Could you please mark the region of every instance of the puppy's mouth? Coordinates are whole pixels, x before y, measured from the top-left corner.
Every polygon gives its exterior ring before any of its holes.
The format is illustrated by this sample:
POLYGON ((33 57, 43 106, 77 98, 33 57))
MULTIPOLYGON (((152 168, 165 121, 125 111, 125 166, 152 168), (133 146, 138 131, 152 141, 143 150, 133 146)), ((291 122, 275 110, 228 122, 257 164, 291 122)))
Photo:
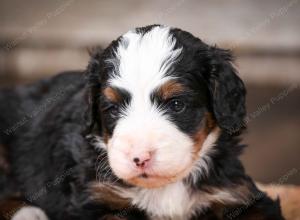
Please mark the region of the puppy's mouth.
POLYGON ((129 179, 124 180, 133 185, 145 188, 158 188, 178 181, 182 179, 188 175, 192 169, 190 165, 188 167, 175 174, 171 175, 161 175, 153 173, 148 172, 144 172, 140 174, 129 179))
POLYGON ((175 177, 166 177, 156 176, 147 174, 144 174, 137 176, 127 180, 126 181, 131 184, 137 186, 145 188, 158 188, 176 181, 177 178, 175 177))
POLYGON ((147 173, 143 173, 141 174, 137 177, 142 178, 148 179, 146 178, 148 178, 148 174, 147 173))

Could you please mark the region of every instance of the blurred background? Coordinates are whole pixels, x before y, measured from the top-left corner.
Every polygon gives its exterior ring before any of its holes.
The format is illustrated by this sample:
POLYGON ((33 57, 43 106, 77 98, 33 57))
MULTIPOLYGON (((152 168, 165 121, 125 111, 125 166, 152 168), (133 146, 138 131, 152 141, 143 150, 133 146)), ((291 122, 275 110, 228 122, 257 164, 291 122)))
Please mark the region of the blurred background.
POLYGON ((249 130, 244 135, 243 143, 250 145, 242 156, 247 172, 257 180, 264 183, 285 184, 300 184, 300 51, 300 0, 270 0, 266 1, 256 0, 249 1, 243 0, 212 0, 208 1, 190 0, 154 0, 150 1, 142 0, 91 0, 87 1, 79 0, 0 0, 0 87, 22 84, 53 75, 61 71, 77 69, 85 69, 89 60, 88 49, 98 45, 104 47, 115 38, 132 28, 155 23, 165 24, 187 30, 208 43, 232 50, 236 57, 236 66, 248 89, 247 107, 248 111, 247 123, 249 130))

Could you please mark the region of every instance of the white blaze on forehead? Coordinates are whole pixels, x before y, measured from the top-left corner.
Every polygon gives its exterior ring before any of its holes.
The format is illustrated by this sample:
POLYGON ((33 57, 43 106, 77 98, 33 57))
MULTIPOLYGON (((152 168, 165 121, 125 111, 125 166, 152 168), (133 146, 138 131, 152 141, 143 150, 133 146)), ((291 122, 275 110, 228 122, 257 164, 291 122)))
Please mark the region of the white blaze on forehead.
POLYGON ((117 71, 116 69, 117 74, 110 80, 110 84, 126 89, 133 94, 142 92, 148 95, 157 87, 169 79, 166 75, 171 66, 176 60, 181 53, 181 49, 175 49, 176 40, 170 33, 170 28, 158 26, 153 28, 145 34, 130 31, 124 35, 123 35, 120 43, 116 51, 116 57, 118 61, 117 71))

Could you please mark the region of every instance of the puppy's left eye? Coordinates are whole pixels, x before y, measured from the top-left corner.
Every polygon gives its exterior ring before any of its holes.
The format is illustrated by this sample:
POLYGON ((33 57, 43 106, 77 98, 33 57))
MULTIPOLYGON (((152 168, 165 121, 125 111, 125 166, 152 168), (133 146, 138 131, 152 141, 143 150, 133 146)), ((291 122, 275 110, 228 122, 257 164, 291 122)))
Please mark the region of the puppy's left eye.
POLYGON ((181 113, 185 110, 186 106, 186 104, 182 101, 178 99, 173 99, 175 100, 171 100, 168 104, 168 108, 173 112, 177 113, 181 113))

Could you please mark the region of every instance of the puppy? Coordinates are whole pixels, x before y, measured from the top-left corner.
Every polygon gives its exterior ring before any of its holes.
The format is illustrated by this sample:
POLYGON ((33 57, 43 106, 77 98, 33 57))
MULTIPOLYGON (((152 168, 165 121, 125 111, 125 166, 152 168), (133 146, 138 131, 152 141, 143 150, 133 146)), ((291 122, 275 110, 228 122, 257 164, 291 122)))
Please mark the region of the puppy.
POLYGON ((232 65, 232 58, 229 51, 208 45, 191 34, 176 28, 159 25, 152 25, 129 31, 110 44, 104 51, 97 49, 92 53, 91 59, 86 71, 67 73, 30 85, 3 91, 0 96, 2 143, 8 150, 8 158, 11 168, 9 179, 17 183, 14 191, 18 191, 31 205, 39 207, 45 211, 49 219, 170 219, 174 220, 197 219, 241 219, 282 220, 279 201, 273 201, 258 189, 245 171, 238 157, 244 146, 240 145, 238 137, 244 128, 245 106, 245 87, 232 65))

